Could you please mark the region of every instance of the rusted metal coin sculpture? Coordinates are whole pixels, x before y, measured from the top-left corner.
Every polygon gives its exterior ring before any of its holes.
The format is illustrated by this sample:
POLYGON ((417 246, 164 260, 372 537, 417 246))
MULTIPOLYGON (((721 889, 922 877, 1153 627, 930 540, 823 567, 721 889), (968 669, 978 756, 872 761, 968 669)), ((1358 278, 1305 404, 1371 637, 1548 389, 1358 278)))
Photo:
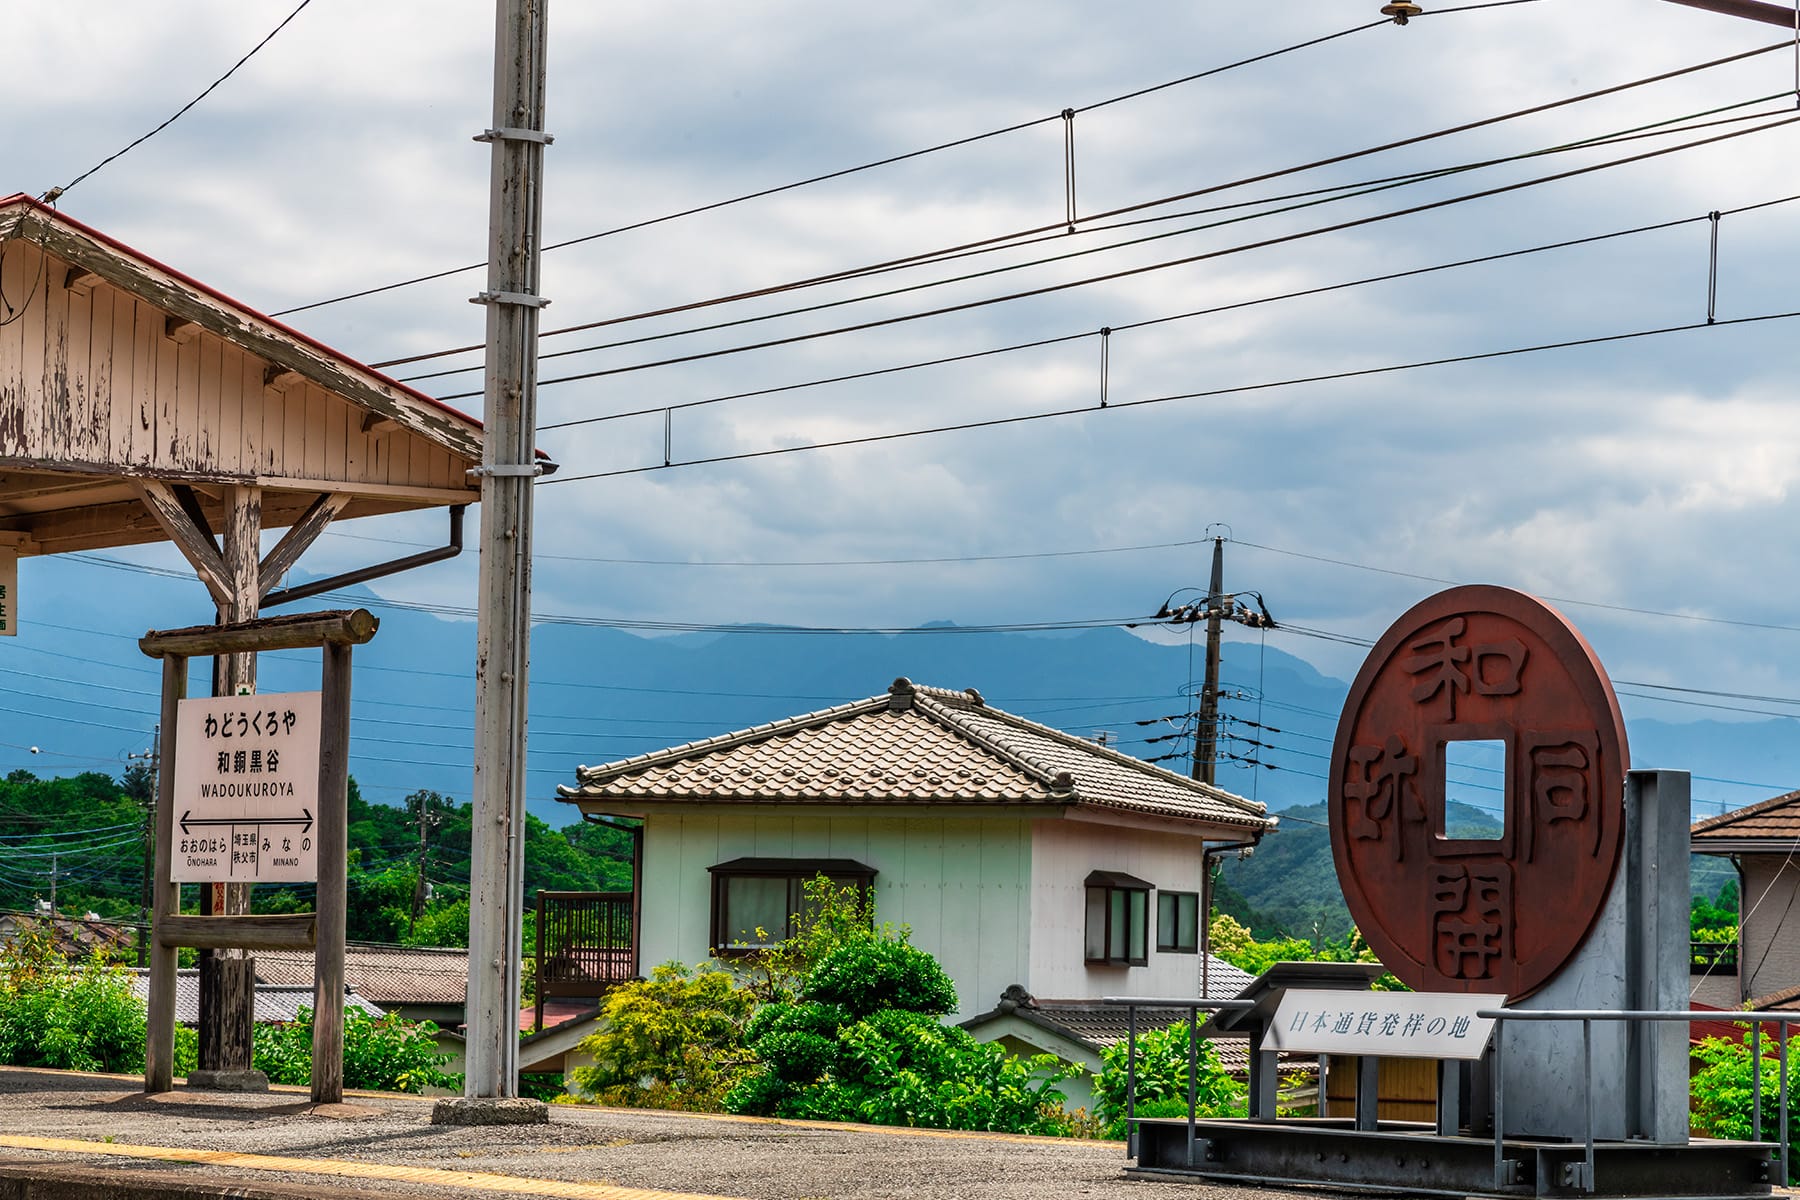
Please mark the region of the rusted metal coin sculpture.
POLYGON ((1588 643, 1562 615, 1525 593, 1492 586, 1464 586, 1429 597, 1402 616, 1377 643, 1354 681, 1336 735, 1330 770, 1330 829, 1337 872, 1350 911, 1369 944, 1397 977, 1417 990, 1489 992, 1519 999, 1542 987, 1581 945, 1602 910, 1622 850, 1624 774, 1629 764, 1623 720, 1611 685, 1588 643), (1446 836, 1446 745, 1472 741, 1501 743, 1506 754, 1499 838, 1446 836))

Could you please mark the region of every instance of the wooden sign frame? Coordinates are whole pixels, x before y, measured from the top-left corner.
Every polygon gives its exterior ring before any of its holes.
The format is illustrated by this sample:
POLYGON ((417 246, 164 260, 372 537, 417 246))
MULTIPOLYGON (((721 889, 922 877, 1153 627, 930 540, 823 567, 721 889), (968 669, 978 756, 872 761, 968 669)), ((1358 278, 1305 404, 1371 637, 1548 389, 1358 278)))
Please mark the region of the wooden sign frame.
POLYGON ((232 624, 147 633, 139 642, 142 652, 163 662, 161 708, 165 761, 172 763, 177 753, 178 705, 186 696, 189 658, 315 647, 323 651, 318 803, 318 872, 315 914, 184 916, 179 912, 179 886, 170 879, 175 800, 173 768, 164 768, 158 781, 145 1081, 146 1094, 172 1091, 177 953, 180 947, 312 950, 316 955, 311 1096, 314 1103, 341 1103, 343 1092, 343 984, 347 918, 347 789, 352 647, 371 640, 380 622, 366 610, 358 609, 260 619, 232 624))

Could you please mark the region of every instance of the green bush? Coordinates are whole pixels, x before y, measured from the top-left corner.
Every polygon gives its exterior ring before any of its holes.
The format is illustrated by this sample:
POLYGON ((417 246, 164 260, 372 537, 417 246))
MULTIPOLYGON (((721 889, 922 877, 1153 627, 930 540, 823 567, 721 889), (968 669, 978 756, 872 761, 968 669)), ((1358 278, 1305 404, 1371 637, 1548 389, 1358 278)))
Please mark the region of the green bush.
POLYGON ((890 1009, 935 1016, 954 1011, 959 1004, 955 986, 938 962, 928 953, 910 945, 903 936, 892 939, 855 938, 828 950, 806 975, 800 994, 805 999, 838 1006, 857 1019, 890 1009))
POLYGON ((0 1063, 68 1070, 132 1073, 143 1070, 146 1021, 144 1006, 133 994, 126 969, 107 963, 100 950, 75 965, 62 958, 49 931, 28 927, 0 949, 0 1063))
POLYGON ((771 1020, 750 1044, 761 1064, 724 1098, 728 1111, 795 1118, 849 1120, 876 1124, 1064 1135, 1073 1127, 1055 1085, 1074 1072, 1048 1055, 1019 1059, 995 1044, 978 1042, 963 1029, 943 1025, 932 1015, 893 1008, 882 1010, 842 1027, 834 1043, 824 1038, 815 1022, 830 1010, 801 1015, 802 1004, 771 1020))
MULTIPOLYGON (((1773 1037, 1764 1037, 1765 1051, 1761 1064, 1763 1102, 1760 1131, 1753 1131, 1752 1053, 1745 1041, 1709 1036, 1694 1048, 1691 1055, 1703 1065, 1690 1079, 1692 1131, 1710 1137, 1738 1140, 1778 1141, 1780 1132, 1780 1068, 1773 1037)), ((1791 1141, 1800 1142, 1800 1105, 1790 1110, 1789 1131, 1791 1141)), ((1749 1035, 1749 1026, 1742 1026, 1746 1040, 1749 1035)), ((1800 1172, 1800 1161, 1793 1165, 1800 1172)))
POLYGON ((749 990, 738 986, 729 973, 712 967, 692 972, 677 962, 655 967, 649 979, 622 984, 608 993, 599 1015, 597 1031, 580 1044, 581 1050, 594 1058, 596 1065, 571 1071, 572 1082, 583 1097, 607 1104, 713 1112, 747 1065, 743 1041, 744 1025, 754 1001, 749 990))
MULTIPOLYGON (((432 1022, 410 1023, 392 1013, 376 1018, 354 1009, 346 1011, 343 1034, 343 1085, 357 1089, 422 1093, 426 1088, 459 1089, 462 1077, 445 1074, 441 1069, 450 1057, 439 1053, 435 1039, 437 1028, 432 1022)), ((257 1024, 253 1029, 252 1066, 264 1072, 273 1083, 305 1086, 311 1082, 313 1021, 310 1010, 302 1008, 298 1022, 257 1024)))
MULTIPOLYGON (((1166 1027, 1140 1033, 1136 1040, 1135 1083, 1135 1113, 1140 1116, 1187 1116, 1189 1028, 1186 1020, 1166 1027)), ((1210 1042, 1200 1039, 1196 1048, 1196 1115, 1203 1117, 1245 1115, 1246 1089, 1224 1071, 1210 1042)), ((1107 1137, 1120 1138, 1126 1135, 1125 1121, 1128 1042, 1121 1041, 1103 1051, 1103 1068, 1094 1085, 1095 1113, 1107 1137)))

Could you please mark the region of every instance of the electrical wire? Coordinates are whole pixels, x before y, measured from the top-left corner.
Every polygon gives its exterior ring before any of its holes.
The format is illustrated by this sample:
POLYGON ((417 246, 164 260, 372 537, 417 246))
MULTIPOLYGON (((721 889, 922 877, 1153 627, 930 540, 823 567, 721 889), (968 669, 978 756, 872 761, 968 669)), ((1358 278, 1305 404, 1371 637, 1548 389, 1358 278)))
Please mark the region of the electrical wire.
MULTIPOLYGON (((1800 118, 1792 116, 1758 125, 1668 147, 1403 208, 1389 210, 1313 228, 1172 259, 1073 280, 814 331, 539 380, 539 387, 618 375, 787 346, 850 333, 867 331, 1053 294, 1302 241, 1522 190, 1792 125, 1800 118)), ((454 400, 482 393, 451 393, 440 399, 454 400)))
MULTIPOLYGON (((1741 114, 1713 122, 1694 119, 1786 97, 1786 92, 1732 103, 1700 113, 1516 154, 1308 191, 1152 218, 1156 222, 1257 208, 1203 223, 878 291, 711 323, 538 354, 539 361, 629 347, 832 310, 1137 247, 1338 202, 1357 199, 1496 166, 1524 162, 1556 154, 1614 146, 1651 137, 1663 137, 1787 114, 1788 109, 1741 114)), ((912 258, 688 304, 546 331, 543 337, 609 326, 881 274, 904 267, 932 265, 971 255, 1023 247, 1041 241, 1066 241, 1066 234, 912 258)), ((411 384, 484 370, 480 363, 400 377, 411 384)), ((473 345, 377 364, 383 367, 481 350, 485 347, 473 345)), ((444 399, 453 401, 482 393, 448 393, 444 399)), ((1145 222, 1133 221, 1097 231, 1108 232, 1145 222)), ((541 381, 543 385, 564 381, 558 377, 541 381)))
MULTIPOLYGON (((1110 402, 1107 411, 1242 394, 1301 385, 1369 377, 1432 367, 1461 364, 1704 330, 1800 318, 1800 310, 1670 326, 1395 364, 1131 400, 1110 402)), ((560 474, 538 481, 538 487, 648 473, 686 467, 746 461, 791 454, 889 442, 919 437, 996 428, 1101 412, 1090 404, 1084 406, 956 423, 924 428, 672 461, 666 463, 571 475, 560 474)))
POLYGON ((39 199, 51 204, 77 185, 167 128, 197 105, 234 74, 271 41, 310 4, 311 0, 302 1, 268 34, 225 72, 211 83, 198 95, 157 126, 60 187, 51 187, 39 199))
MULTIPOLYGON (((826 182, 1062 120, 1062 109, 1054 113, 902 153, 697 206, 545 245, 543 251, 557 250, 717 210, 826 182)), ((1224 65, 1072 109, 1078 114, 1318 45, 1390 23, 1384 18, 1224 65)), ((472 263, 271 313, 278 317, 437 280, 484 268, 486 263, 472 263)))

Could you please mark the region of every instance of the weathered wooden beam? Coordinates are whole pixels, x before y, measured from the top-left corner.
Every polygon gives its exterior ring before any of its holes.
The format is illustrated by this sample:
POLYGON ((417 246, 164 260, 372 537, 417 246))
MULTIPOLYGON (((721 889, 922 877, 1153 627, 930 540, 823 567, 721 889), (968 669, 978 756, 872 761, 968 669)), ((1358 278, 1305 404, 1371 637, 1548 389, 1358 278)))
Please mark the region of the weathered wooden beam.
POLYGON ((317 538, 350 502, 350 495, 343 493, 327 493, 319 496, 300 519, 291 526, 277 543, 262 559, 259 565, 258 599, 267 595, 317 538))
POLYGON ((189 343, 203 331, 200 323, 187 318, 171 315, 165 319, 165 337, 181 345, 189 343))
MULTIPOLYGON (((147 1012, 145 1092, 158 1093, 171 1091, 178 956, 175 949, 152 940, 150 955, 150 980, 147 1012)), ((149 918, 154 932, 161 929, 165 922, 178 916, 179 888, 172 878, 175 793, 174 770, 170 767, 157 772, 152 910, 149 918)), ((171 655, 164 657, 161 699, 161 728, 168 732, 170 754, 176 750, 175 737, 180 701, 186 697, 188 662, 185 656, 171 655)))
POLYGON ((175 948, 269 950, 313 950, 317 943, 317 919, 314 913, 204 916, 167 916, 157 923, 156 938, 158 946, 175 948))
POLYGON ((368 642, 379 628, 379 620, 363 608, 263 618, 226 625, 204 625, 166 631, 150 631, 139 640, 140 651, 151 658, 172 655, 201 656, 321 647, 325 645, 356 645, 368 642))
POLYGON ((141 499, 167 535, 188 560, 217 604, 227 603, 231 594, 230 577, 222 554, 209 533, 196 524, 173 488, 157 479, 133 479, 133 484, 141 499))
POLYGON ((320 750, 319 754, 316 905, 318 919, 312 1052, 311 1097, 314 1103, 341 1103, 343 1090, 344 963, 347 933, 347 791, 351 693, 351 645, 337 642, 323 647, 320 750))

